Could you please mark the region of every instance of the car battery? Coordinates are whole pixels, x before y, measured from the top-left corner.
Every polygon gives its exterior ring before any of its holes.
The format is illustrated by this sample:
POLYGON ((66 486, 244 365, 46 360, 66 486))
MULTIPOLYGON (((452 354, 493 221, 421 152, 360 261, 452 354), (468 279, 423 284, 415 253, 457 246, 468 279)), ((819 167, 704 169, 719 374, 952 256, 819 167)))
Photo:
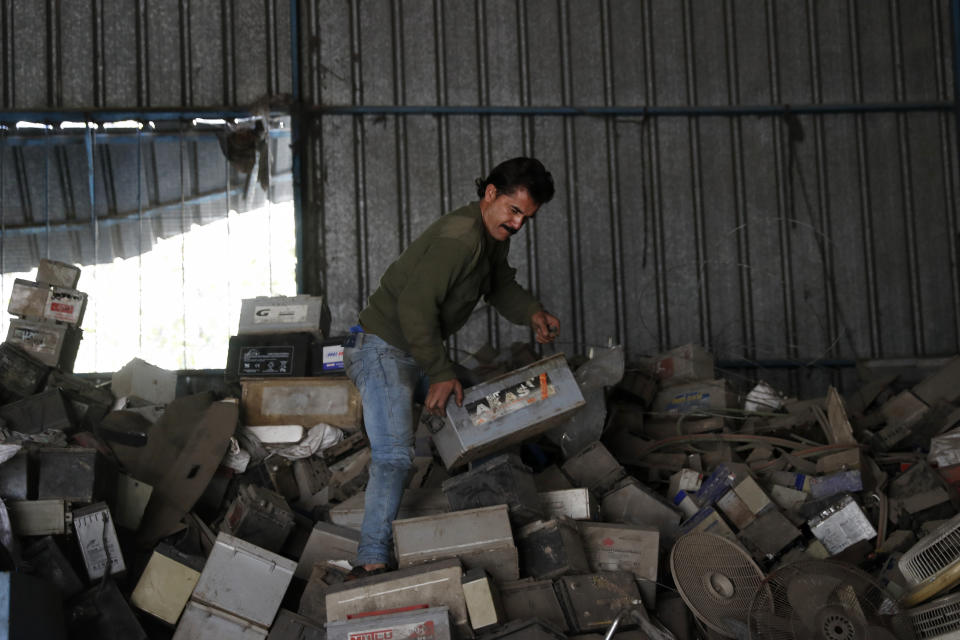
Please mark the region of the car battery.
POLYGON ((738 538, 747 549, 751 552, 755 559, 761 560, 777 554, 801 536, 801 532, 778 510, 771 510, 760 516, 749 525, 738 533, 738 538))
POLYGON ((835 503, 812 518, 807 523, 811 532, 824 546, 831 555, 836 555, 857 542, 873 539, 878 533, 852 496, 846 495, 835 503))
POLYGON ((709 506, 726 494, 728 490, 750 476, 748 467, 743 464, 722 462, 716 466, 709 476, 703 479, 700 487, 696 492, 694 496, 695 501, 701 506, 709 506))
POLYGON ((873 447, 879 451, 888 451, 903 439, 907 438, 926 415, 930 409, 928 405, 907 389, 883 404, 880 409, 886 420, 886 425, 873 436, 873 447))
POLYGON ((46 259, 41 259, 38 266, 38 270, 36 278, 37 282, 43 283, 53 286, 71 288, 76 288, 82 270, 77 267, 67 263, 46 259))
POLYGON ((451 512, 443 514, 408 519, 394 520, 392 524, 396 559, 400 568, 427 563, 457 556, 465 569, 483 568, 500 581, 516 580, 519 576, 518 552, 514 542, 506 504, 489 507, 451 512))
POLYGON ((499 628, 490 635, 484 635, 484 640, 562 640, 568 637, 561 632, 560 628, 540 619, 527 618, 527 619, 513 621, 499 628))
POLYGON ((57 535, 65 534, 72 519, 72 514, 68 511, 64 500, 28 500, 24 501, 10 501, 6 503, 13 533, 19 536, 34 536, 57 535))
POLYGON ((556 518, 565 517, 575 520, 594 520, 599 518, 599 507, 588 490, 584 488, 569 489, 541 492, 539 495, 542 507, 546 518, 556 518))
POLYGON ((372 456, 371 448, 364 448, 334 463, 329 467, 330 477, 328 483, 330 499, 341 501, 354 494, 365 485, 368 475, 368 471, 372 456))
POLYGON ((160 543, 153 552, 131 595, 130 601, 133 606, 171 625, 176 624, 189 600, 200 577, 204 564, 204 558, 185 554, 168 544, 160 543))
POLYGON ((268 635, 268 640, 326 640, 327 636, 322 625, 308 618, 285 609, 281 609, 268 635))
POLYGON ((240 488, 237 496, 229 507, 220 526, 220 531, 244 540, 251 544, 278 554, 294 526, 294 518, 292 510, 282 496, 271 490, 248 483, 240 488))
POLYGON ((475 631, 495 625, 504 623, 506 618, 498 589, 488 574, 480 569, 474 569, 465 573, 462 579, 462 585, 471 626, 475 631))
MULTIPOLYGON (((440 489, 406 489, 401 499, 397 519, 408 519, 442 514, 449 512, 449 502, 440 489)), ((359 492, 330 510, 329 515, 331 523, 357 530, 361 528, 364 511, 365 492, 359 492)))
POLYGON ((0 406, 0 420, 4 421, 8 429, 26 434, 36 434, 49 429, 54 429, 66 432, 72 431, 75 426, 75 422, 72 410, 66 399, 58 389, 50 389, 6 405, 0 406))
POLYGON ((54 367, 71 373, 82 336, 82 330, 74 326, 45 321, 19 319, 10 321, 6 341, 20 348, 47 366, 54 367))
POLYGON ((512 621, 533 618, 539 619, 563 630, 567 629, 567 622, 551 580, 536 580, 529 578, 499 585, 501 598, 507 618, 512 621))
POLYGON ((359 392, 350 379, 318 378, 291 378, 280 380, 242 380, 241 408, 245 425, 300 425, 308 429, 319 423, 325 423, 349 431, 359 431, 362 418, 362 403, 359 392))
POLYGON ((568 620, 571 631, 581 633, 604 631, 609 628, 616 616, 624 610, 629 608, 641 598, 634 576, 627 572, 604 572, 600 573, 563 576, 555 581, 555 588, 568 620))
POLYGON ((0 402, 10 402, 14 400, 32 395, 40 389, 47 377, 50 367, 14 344, 5 342, 0 344, 0 402))
POLYGON ((67 635, 60 595, 53 586, 40 578, 22 573, 21 572, 0 572, 0 638, 7 640, 67 640, 67 635))
POLYGON ((329 335, 331 316, 325 300, 322 296, 299 295, 299 296, 258 297, 242 300, 238 331, 238 335, 286 334, 297 333, 309 334, 320 340, 329 335))
POLYGON ((29 573, 45 580, 55 586, 65 601, 83 591, 84 585, 71 564, 52 536, 41 537, 22 551, 22 558, 30 567, 29 573))
POLYGON ((560 469, 557 465, 550 465, 534 476, 535 484, 539 492, 543 492, 570 489, 574 487, 570 480, 560 469))
POLYGON ((230 336, 225 374, 227 381, 245 378, 280 378, 305 377, 309 369, 311 335, 302 333, 230 336))
POLYGON ((661 414, 687 415, 726 409, 731 406, 731 400, 725 380, 707 380, 670 387, 661 391, 654 399, 652 411, 661 414))
POLYGON ((813 478, 810 487, 810 494, 815 499, 827 498, 842 493, 849 493, 858 492, 863 490, 863 484, 860 470, 850 470, 848 471, 840 471, 825 475, 813 478))
POLYGON ((760 515, 770 509, 775 508, 770 498, 759 485, 751 476, 747 476, 734 486, 733 490, 749 511, 755 515, 760 515))
POLYGON ((9 313, 23 318, 61 322, 79 327, 82 322, 87 302, 87 294, 70 288, 58 287, 51 287, 43 283, 38 283, 20 279, 15 279, 8 306, 9 313))
POLYGON ((71 628, 79 627, 91 635, 81 637, 94 637, 98 640, 150 640, 118 587, 112 579, 105 582, 95 585, 79 596, 71 612, 71 628))
POLYGON ((569 573, 581 573, 589 571, 588 561, 584 551, 583 544, 575 521, 563 518, 534 522, 522 528, 518 533, 518 545, 523 564, 525 574, 538 579, 555 577, 569 573))
POLYGON ((11 458, 0 464, 0 498, 7 500, 27 500, 30 496, 31 475, 30 477, 31 466, 29 456, 25 450, 21 450, 11 458))
POLYGON ((74 415, 80 427, 87 430, 93 430, 111 409, 114 401, 113 395, 109 389, 104 387, 99 387, 79 376, 53 369, 47 379, 46 384, 46 390, 57 389, 69 400, 74 415))
POLYGON ((608 522, 639 525, 655 528, 661 533, 661 544, 671 544, 678 534, 681 514, 657 495, 629 477, 628 481, 603 497, 601 504, 601 513, 604 520, 608 522))
POLYGON ((727 520, 739 530, 743 529, 753 522, 756 516, 747 506, 734 490, 730 490, 716 502, 715 506, 723 513, 727 520))
POLYGON ((352 561, 356 556, 360 534, 357 530, 321 521, 317 521, 314 525, 299 560, 295 574, 299 579, 308 579, 314 565, 318 563, 322 564, 329 560, 352 561))
POLYGON ((113 575, 124 572, 126 568, 109 508, 105 503, 98 503, 73 511, 73 525, 84 562, 90 580, 97 580, 106 574, 113 575))
POLYGON ((585 488, 598 494, 606 493, 619 481, 626 475, 626 471, 603 444, 598 441, 588 446, 580 452, 566 461, 562 467, 563 472, 572 479, 576 486, 585 488))
POLYGON ((633 574, 639 585, 644 604, 649 608, 655 606, 657 576, 659 555, 659 532, 654 529, 631 525, 587 522, 582 522, 578 525, 591 572, 625 571, 633 574))
POLYGON ((171 640, 264 640, 269 636, 266 628, 252 623, 244 618, 216 608, 191 600, 185 607, 173 636, 171 640))
POLYGON ((450 617, 446 606, 432 606, 412 607, 408 610, 379 614, 373 612, 364 616, 342 621, 333 621, 326 624, 327 640, 377 640, 382 639, 450 640, 454 637, 451 632, 450 617))
POLYGON ((153 493, 153 487, 124 473, 118 473, 117 477, 114 519, 118 525, 131 531, 138 530, 148 503, 153 493))
POLYGON ((35 451, 38 471, 38 499, 62 499, 70 502, 89 503, 99 499, 110 499, 109 490, 114 486, 106 460, 96 449, 77 447, 60 448, 45 447, 35 451))
POLYGON ((531 470, 521 462, 519 457, 513 454, 503 454, 478 465, 473 465, 469 471, 454 476, 443 482, 442 490, 448 500, 452 511, 506 504, 509 508, 510 521, 518 527, 543 517, 543 512, 531 470))
POLYGON ((688 344, 659 355, 655 358, 654 367, 655 375, 659 379, 661 387, 666 388, 681 384, 689 383, 714 378, 714 359, 712 355, 701 347, 693 344, 688 344))
POLYGON ((343 352, 343 343, 345 335, 321 340, 316 340, 311 344, 310 365, 310 375, 314 376, 337 375, 343 375, 345 371, 343 352))
POLYGON ((701 509, 682 524, 680 531, 682 535, 693 532, 700 532, 711 533, 725 538, 735 543, 739 543, 739 540, 731 527, 717 509, 712 506, 708 506, 701 509))
POLYGON ((269 627, 275 616, 296 568, 295 562, 220 531, 210 553, 192 596, 195 601, 236 615, 265 628, 269 627))
POLYGON ((446 467, 451 469, 542 433, 555 426, 585 404, 584 398, 563 354, 557 354, 493 379, 465 389, 462 406, 458 406, 453 397, 448 401, 445 419, 430 420, 429 425, 435 446, 446 467))
POLYGON ((137 405, 165 405, 173 401, 176 396, 177 374, 151 364, 139 358, 134 358, 112 376, 111 385, 112 394, 117 398, 124 398, 133 399, 137 405))
POLYGON ((343 621, 354 615, 374 611, 390 610, 427 604, 433 607, 446 607, 449 611, 451 624, 462 634, 470 637, 471 633, 462 586, 462 570, 459 561, 453 558, 437 562, 398 570, 330 586, 326 595, 327 621, 332 622, 343 621))

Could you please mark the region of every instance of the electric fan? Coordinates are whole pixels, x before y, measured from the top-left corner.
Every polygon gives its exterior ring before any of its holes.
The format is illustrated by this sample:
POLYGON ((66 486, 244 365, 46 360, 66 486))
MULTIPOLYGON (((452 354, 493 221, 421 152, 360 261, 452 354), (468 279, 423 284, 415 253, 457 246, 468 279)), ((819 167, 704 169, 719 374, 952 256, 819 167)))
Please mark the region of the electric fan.
POLYGON ((935 600, 924 605, 907 610, 905 614, 911 623, 915 637, 919 640, 960 640, 960 593, 955 593, 935 600))
POLYGON ((769 575, 757 591, 749 610, 748 624, 751 640, 906 640, 914 637, 909 621, 903 614, 895 599, 868 574, 850 564, 827 560, 797 562, 781 567, 769 575))

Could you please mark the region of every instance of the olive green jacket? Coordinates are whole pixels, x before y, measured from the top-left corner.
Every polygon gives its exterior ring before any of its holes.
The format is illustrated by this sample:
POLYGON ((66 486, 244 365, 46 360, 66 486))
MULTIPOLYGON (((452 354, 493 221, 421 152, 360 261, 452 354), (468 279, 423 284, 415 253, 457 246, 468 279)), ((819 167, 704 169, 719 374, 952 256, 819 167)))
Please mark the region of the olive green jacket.
POLYGON ((533 314, 542 309, 541 304, 515 281, 515 269, 508 265, 509 239, 501 242, 491 237, 483 224, 479 202, 474 202, 443 216, 432 224, 389 266, 359 317, 365 331, 375 334, 392 345, 410 353, 434 383, 455 378, 453 365, 442 343, 465 324, 481 296, 509 321, 519 325, 527 324, 533 314))

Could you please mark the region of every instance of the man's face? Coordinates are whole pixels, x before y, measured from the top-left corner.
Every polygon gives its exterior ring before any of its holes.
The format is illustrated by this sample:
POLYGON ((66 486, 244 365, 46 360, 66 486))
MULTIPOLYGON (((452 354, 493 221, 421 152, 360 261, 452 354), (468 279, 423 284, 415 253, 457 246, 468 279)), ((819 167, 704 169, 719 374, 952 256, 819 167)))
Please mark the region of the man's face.
POLYGON ((533 218, 539 207, 532 199, 525 188, 519 187, 511 194, 500 193, 493 185, 488 185, 481 203, 482 217, 487 230, 493 238, 499 241, 504 241, 521 229, 527 220, 533 218))

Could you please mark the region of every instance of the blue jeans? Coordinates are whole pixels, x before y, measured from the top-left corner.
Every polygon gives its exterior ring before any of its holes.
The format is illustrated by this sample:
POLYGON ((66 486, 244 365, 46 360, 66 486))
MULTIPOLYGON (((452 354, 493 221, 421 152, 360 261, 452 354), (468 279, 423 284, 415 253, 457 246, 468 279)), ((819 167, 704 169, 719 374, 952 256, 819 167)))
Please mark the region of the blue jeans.
POLYGON ((362 397, 364 426, 371 446, 372 457, 365 497, 364 513, 356 565, 386 563, 390 560, 392 548, 392 522, 396 517, 413 459, 415 430, 413 410, 414 398, 424 399, 428 384, 426 376, 411 355, 389 344, 375 335, 365 332, 360 348, 344 348, 344 360, 346 373, 356 385, 362 397))

